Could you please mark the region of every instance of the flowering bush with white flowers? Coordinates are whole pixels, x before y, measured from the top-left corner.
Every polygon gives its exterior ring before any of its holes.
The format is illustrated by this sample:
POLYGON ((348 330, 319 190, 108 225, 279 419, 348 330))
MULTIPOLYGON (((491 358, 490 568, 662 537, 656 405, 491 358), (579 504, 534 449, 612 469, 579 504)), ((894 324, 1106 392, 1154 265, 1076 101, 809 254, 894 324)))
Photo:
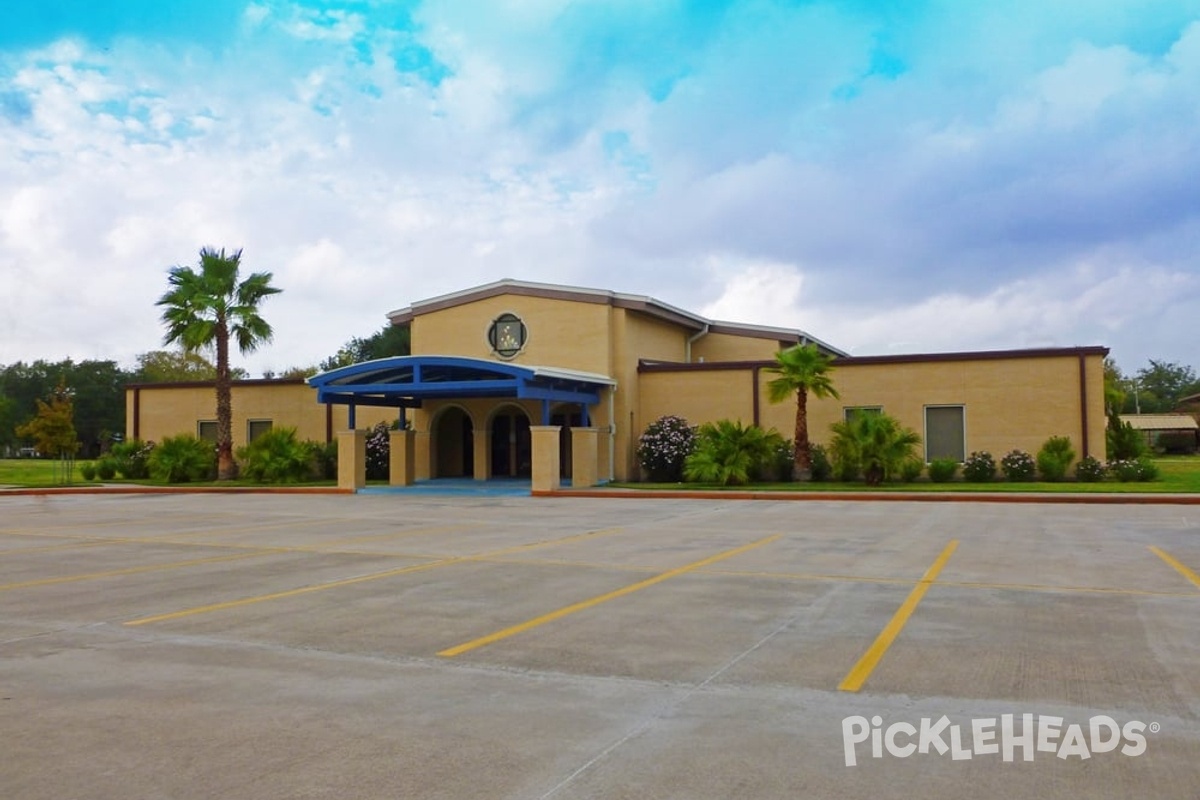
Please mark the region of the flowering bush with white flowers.
POLYGON ((1024 451, 1014 450, 1004 456, 1001 461, 1001 468, 1009 482, 1026 482, 1034 480, 1036 469, 1036 463, 1032 455, 1024 451))
POLYGON ((367 478, 371 480, 385 480, 389 478, 390 470, 390 436, 391 426, 387 423, 381 421, 369 430, 366 437, 366 466, 367 478))
POLYGON ((1125 459, 1110 461, 1107 466, 1108 472, 1117 480, 1121 482, 1146 482, 1158 480, 1160 472, 1157 466, 1148 458, 1143 456, 1136 459, 1125 459))
POLYGON ((1107 474, 1107 470, 1106 466, 1093 456, 1086 456, 1077 463, 1075 471, 1077 480, 1081 482, 1098 482, 1103 480, 1107 474))
POLYGON ((994 479, 997 471, 997 466, 994 459, 988 451, 977 451, 970 454, 963 465, 963 475, 965 480, 969 482, 988 482, 994 479))
POLYGON ((639 439, 637 457, 642 467, 648 474, 652 480, 669 481, 681 481, 683 466, 686 459, 694 450, 696 442, 696 428, 688 424, 686 420, 677 416, 669 415, 660 418, 651 423, 639 439))

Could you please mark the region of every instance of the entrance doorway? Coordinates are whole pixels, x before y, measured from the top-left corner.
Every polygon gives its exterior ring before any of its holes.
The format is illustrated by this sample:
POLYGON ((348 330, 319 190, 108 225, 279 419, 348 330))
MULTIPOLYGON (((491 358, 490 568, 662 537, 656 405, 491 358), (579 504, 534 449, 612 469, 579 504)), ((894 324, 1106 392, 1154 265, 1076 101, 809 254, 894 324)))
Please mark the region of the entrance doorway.
POLYGON ((505 406, 496 412, 491 424, 491 476, 496 477, 530 477, 532 473, 532 448, 529 418, 523 410, 514 406, 505 406))
POLYGON ((433 472, 434 477, 472 477, 474 473, 473 425, 470 416, 458 407, 452 407, 445 410, 438 418, 434 432, 435 448, 434 452, 436 460, 433 472))
POLYGON ((560 405, 551 414, 550 424, 561 428, 560 435, 560 477, 569 480, 572 476, 572 438, 570 429, 582 426, 582 414, 577 410, 572 410, 570 406, 560 405))

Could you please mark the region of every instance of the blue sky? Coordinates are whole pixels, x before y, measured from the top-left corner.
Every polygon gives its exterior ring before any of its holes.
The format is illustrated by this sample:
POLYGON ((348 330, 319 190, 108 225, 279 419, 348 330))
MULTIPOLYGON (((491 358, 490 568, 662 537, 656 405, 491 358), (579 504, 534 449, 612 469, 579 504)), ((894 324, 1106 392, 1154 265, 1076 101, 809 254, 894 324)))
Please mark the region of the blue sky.
POLYGON ((253 372, 316 363, 350 337, 378 330, 386 312, 425 297, 507 277, 640 292, 717 318, 801 327, 856 354, 1103 344, 1128 372, 1155 358, 1200 366, 1192 332, 1200 302, 1200 0, 1063 2, 1032 0, 873 2, 529 0, 322 3, 214 0, 12 0, 0 35, 0 363, 44 357, 133 359, 162 340, 155 307, 169 265, 194 262, 200 246, 243 247, 249 268, 273 271, 284 292, 266 307, 277 341, 245 362, 253 372))

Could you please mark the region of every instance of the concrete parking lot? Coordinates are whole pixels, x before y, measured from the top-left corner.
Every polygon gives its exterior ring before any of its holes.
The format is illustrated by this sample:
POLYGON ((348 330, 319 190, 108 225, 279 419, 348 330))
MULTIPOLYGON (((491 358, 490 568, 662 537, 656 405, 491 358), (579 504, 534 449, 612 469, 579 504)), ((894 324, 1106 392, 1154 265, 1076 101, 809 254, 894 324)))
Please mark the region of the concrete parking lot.
POLYGON ((0 498, 0 798, 910 798, 1198 798, 1200 776, 1200 508, 1188 506, 560 499, 418 496, 116 495, 0 498))

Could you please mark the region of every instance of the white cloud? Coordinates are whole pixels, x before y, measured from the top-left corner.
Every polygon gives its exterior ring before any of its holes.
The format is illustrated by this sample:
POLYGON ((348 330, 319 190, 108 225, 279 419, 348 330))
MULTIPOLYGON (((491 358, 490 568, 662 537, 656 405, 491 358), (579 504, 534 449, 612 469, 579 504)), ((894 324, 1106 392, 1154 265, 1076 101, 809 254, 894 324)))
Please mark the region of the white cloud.
POLYGON ((285 292, 267 307, 278 340, 249 364, 279 367, 319 361, 349 337, 378 330, 385 312, 426 296, 510 276, 647 293, 712 316, 799 327, 856 352, 1119 342, 1137 357, 1191 358, 1165 326, 1194 301, 1200 174, 1194 143, 1200 97, 1200 23, 1156 49, 1121 39, 1120 12, 1083 14, 1030 2, 1012 16, 950 8, 891 29, 869 13, 761 2, 684 21, 675 5, 549 2, 484 4, 446 1, 420 4, 410 25, 374 26, 370 4, 351 14, 271 1, 247 5, 239 34, 214 51, 129 38, 104 51, 73 39, 25 53, 0 53, 0 69, 30 111, 0 120, 0 279, 7 287, 0 359, 105 355, 125 360, 159 345, 156 300, 168 265, 194 262, 199 246, 245 247, 247 268, 274 271, 285 292), (901 65, 894 76, 872 73, 873 59, 886 44, 901 65))

